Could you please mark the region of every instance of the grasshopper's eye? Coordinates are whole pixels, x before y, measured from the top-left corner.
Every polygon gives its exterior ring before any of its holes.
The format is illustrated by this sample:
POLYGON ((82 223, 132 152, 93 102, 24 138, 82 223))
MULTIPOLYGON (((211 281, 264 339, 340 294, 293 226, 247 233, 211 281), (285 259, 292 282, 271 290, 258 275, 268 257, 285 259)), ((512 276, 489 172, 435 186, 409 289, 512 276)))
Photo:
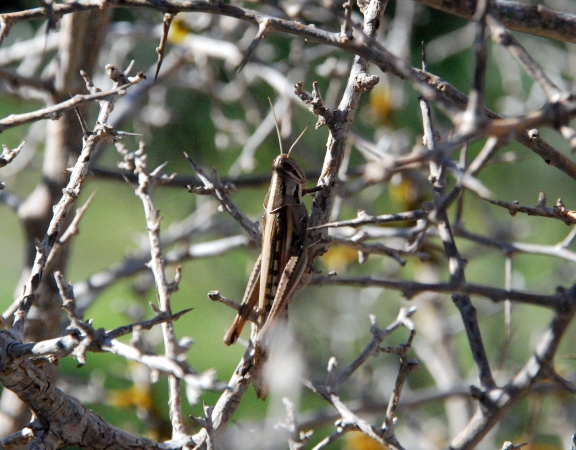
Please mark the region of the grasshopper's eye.
POLYGON ((282 159, 279 165, 280 169, 293 179, 300 182, 305 180, 305 175, 303 170, 295 161, 286 159, 282 159))

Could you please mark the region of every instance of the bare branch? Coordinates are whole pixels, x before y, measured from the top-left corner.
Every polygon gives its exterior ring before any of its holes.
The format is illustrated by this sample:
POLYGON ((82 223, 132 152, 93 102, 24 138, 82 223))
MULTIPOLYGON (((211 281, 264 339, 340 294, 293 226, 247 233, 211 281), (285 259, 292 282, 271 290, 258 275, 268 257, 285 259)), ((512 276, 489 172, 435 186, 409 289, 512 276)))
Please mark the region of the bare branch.
POLYGON ((329 239, 331 244, 344 246, 358 250, 360 263, 362 263, 367 259, 368 255, 377 254, 388 256, 392 258, 402 266, 406 265, 406 261, 401 257, 415 257, 423 261, 429 259, 431 255, 420 252, 413 252, 392 248, 379 243, 366 243, 365 240, 369 237, 360 233, 359 233, 350 239, 347 239, 334 236, 330 236, 329 239))
MULTIPOLYGON (((561 41, 576 43, 576 16, 565 12, 556 11, 543 5, 527 5, 516 2, 511 2, 500 0, 495 0, 493 6, 494 14, 498 16, 505 26, 513 30, 561 41)), ((418 2, 467 19, 472 19, 475 9, 476 0, 452 1, 430 0, 417 0, 418 2)))
POLYGON ((424 292, 453 293, 463 295, 477 295, 488 298, 494 302, 499 302, 509 299, 515 302, 535 305, 552 309, 561 308, 566 300, 566 291, 561 288, 554 294, 549 295, 503 289, 471 283, 423 283, 400 280, 388 280, 365 277, 318 276, 313 278, 309 283, 313 285, 328 284, 367 287, 371 286, 399 290, 406 299, 411 299, 418 294, 424 292))
POLYGON ((239 73, 250 59, 253 53, 262 39, 266 37, 271 28, 271 24, 270 19, 264 18, 259 24, 257 33, 247 50, 244 56, 237 69, 237 73, 239 73))
POLYGON ((154 80, 156 81, 158 77, 162 63, 164 59, 165 50, 171 23, 175 16, 170 13, 165 13, 163 21, 163 29, 161 38, 159 46, 155 49, 158 55, 157 65, 154 80))
POLYGON ((20 448, 30 443, 35 437, 35 431, 31 425, 17 432, 11 434, 0 440, 0 446, 5 449, 8 450, 20 448))
POLYGON ((282 430, 286 433, 290 450, 303 450, 312 435, 312 431, 303 432, 299 430, 296 414, 296 409, 294 404, 286 397, 282 399, 286 410, 286 418, 284 422, 279 423, 276 427, 282 430))
MULTIPOLYGON (((170 302, 172 293, 176 290, 179 280, 179 275, 172 284, 167 282, 160 240, 160 221, 159 212, 155 209, 152 199, 152 185, 161 180, 159 173, 162 166, 150 173, 147 168, 143 143, 141 143, 140 148, 136 153, 130 153, 119 147, 119 152, 124 155, 125 164, 124 168, 133 167, 134 172, 138 177, 139 184, 135 192, 143 202, 150 245, 151 260, 148 264, 154 275, 158 297, 159 307, 163 314, 171 315, 171 307, 170 302)), ((172 425, 172 436, 174 440, 186 435, 183 416, 181 408, 180 389, 180 377, 173 375, 168 377, 169 383, 169 397, 170 417, 172 425)), ((163 326, 164 345, 167 359, 175 360, 182 351, 177 341, 173 324, 172 322, 165 322, 163 326)))
POLYGON ((101 117, 103 121, 97 124, 92 133, 84 141, 82 150, 74 167, 71 172, 69 181, 63 192, 63 196, 55 207, 53 216, 42 242, 37 244, 37 252, 34 264, 29 278, 24 287, 22 295, 19 300, 19 306, 15 314, 15 320, 12 330, 16 333, 22 333, 25 319, 35 299, 35 293, 39 285, 46 262, 59 236, 63 220, 79 195, 84 181, 88 172, 90 157, 97 145, 101 143, 109 144, 121 139, 115 131, 106 125, 104 112, 110 110, 110 103, 113 99, 111 93, 101 99, 101 117))
POLYGON ((370 316, 371 326, 371 332, 373 335, 373 339, 367 346, 359 357, 337 376, 334 385, 335 388, 346 381, 364 362, 372 356, 377 356, 380 344, 393 332, 402 326, 405 326, 410 329, 413 329, 413 325, 410 318, 416 311, 415 307, 408 309, 402 308, 400 311, 396 320, 384 329, 378 328, 375 316, 370 316))
MULTIPOLYGON (((210 300, 219 302, 224 304, 230 307, 236 311, 240 310, 242 304, 235 301, 227 298, 221 295, 219 291, 210 291, 207 295, 210 300)), ((253 309, 247 313, 246 318, 253 323, 258 323, 258 318, 256 313, 253 309)))
POLYGON ((13 114, 5 118, 0 120, 0 132, 4 131, 7 129, 40 120, 49 119, 54 120, 59 118, 64 111, 75 108, 79 105, 96 100, 103 100, 115 95, 124 95, 126 89, 131 86, 141 81, 141 77, 128 83, 108 91, 82 95, 78 94, 70 99, 53 106, 47 107, 34 112, 21 114, 13 114))
POLYGON ((312 96, 303 90, 303 84, 300 82, 294 86, 294 92, 302 101, 306 106, 318 119, 315 128, 318 129, 324 125, 328 125, 329 129, 333 125, 334 117, 334 113, 332 110, 325 106, 317 82, 313 82, 313 91, 312 96))
POLYGON ((5 145, 1 146, 3 147, 3 151, 1 155, 0 156, 0 168, 5 166, 7 165, 14 160, 14 159, 20 152, 24 145, 26 141, 23 141, 18 147, 12 150, 11 150, 5 145))
POLYGON ((523 443, 514 445, 511 441, 505 441, 503 445, 502 450, 520 450, 523 446, 527 445, 527 443, 523 443))
POLYGON ((222 206, 248 233, 251 239, 255 243, 261 243, 261 234, 256 224, 251 221, 241 213, 229 197, 229 193, 233 186, 229 185, 223 185, 216 171, 214 169, 212 178, 208 177, 200 167, 194 163, 192 159, 185 153, 186 157, 203 182, 204 186, 200 187, 189 186, 189 191, 201 195, 212 195, 219 200, 222 206))
POLYGON ((433 205, 427 205, 423 209, 419 210, 404 212, 393 214, 388 214, 376 216, 369 216, 365 211, 361 210, 358 211, 356 219, 328 223, 309 228, 310 229, 332 228, 343 227, 351 227, 356 228, 364 225, 377 224, 391 223, 407 221, 415 221, 426 217, 430 211, 430 209, 433 205))
POLYGON ((492 33, 492 37, 494 41, 507 48, 510 53, 514 55, 524 68, 531 76, 534 81, 539 84, 544 91, 549 102, 553 103, 561 99, 562 92, 551 79, 546 74, 543 70, 530 55, 526 50, 514 37, 495 16, 489 15, 487 19, 489 25, 492 33))
POLYGON ((547 207, 545 205, 545 201, 543 204, 533 207, 523 206, 516 202, 508 202, 486 199, 486 200, 492 204, 508 209, 511 215, 514 216, 519 212, 532 216, 538 216, 556 219, 562 221, 568 225, 572 225, 576 223, 576 211, 570 210, 565 207, 562 198, 559 198, 556 202, 553 208, 547 207))
MULTIPOLYGON (((24 359, 46 357, 63 358, 70 355, 76 349, 83 338, 81 335, 75 332, 72 332, 64 336, 35 343, 16 344, 11 347, 10 355, 13 361, 18 362, 24 359)), ((166 322, 178 320, 184 314, 190 311, 189 309, 170 315, 157 315, 152 319, 118 327, 100 335, 97 341, 93 340, 90 344, 86 346, 88 350, 95 352, 105 351, 102 347, 103 343, 111 339, 116 339, 131 333, 137 329, 141 330, 143 329, 148 330, 155 326, 166 322)))
POLYGON ((511 381, 501 388, 496 388, 483 391, 477 390, 475 395, 481 405, 465 430, 451 442, 450 447, 459 450, 471 447, 480 442, 497 421, 528 394, 533 386, 540 381, 549 378, 553 371, 554 357, 561 340, 576 311, 576 298, 574 294, 574 289, 564 292, 564 301, 562 305, 556 312, 547 330, 540 339, 535 351, 523 368, 516 375, 511 381))
POLYGON ((56 96, 55 88, 53 82, 49 82, 33 77, 27 77, 4 69, 0 69, 0 78, 6 80, 10 87, 10 88, 15 89, 24 87, 31 88, 37 92, 36 95, 43 99, 47 97, 51 99, 55 98, 56 96))
POLYGON ((3 356, 0 362, 0 383, 18 395, 32 410, 40 422, 50 424, 49 428, 43 428, 41 433, 34 440, 36 445, 40 445, 46 448, 56 448, 68 445, 76 445, 82 447, 91 447, 96 439, 104 445, 120 449, 127 448, 139 448, 147 450, 164 450, 172 448, 181 448, 182 444, 171 446, 156 443, 148 439, 130 434, 111 426, 98 415, 81 405, 77 400, 61 391, 41 369, 29 361, 13 364, 6 349, 18 343, 7 331, 0 331, 0 346, 3 356), (55 407, 59 411, 55 416, 52 411, 55 407))

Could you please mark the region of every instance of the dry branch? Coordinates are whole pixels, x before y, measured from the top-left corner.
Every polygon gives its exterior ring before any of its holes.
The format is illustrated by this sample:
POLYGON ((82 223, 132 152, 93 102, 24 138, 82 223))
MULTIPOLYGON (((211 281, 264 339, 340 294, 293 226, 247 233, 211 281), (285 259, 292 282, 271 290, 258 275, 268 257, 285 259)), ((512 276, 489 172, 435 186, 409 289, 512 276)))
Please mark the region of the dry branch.
POLYGON ((476 295, 484 297, 496 302, 500 302, 508 299, 512 301, 552 309, 560 308, 565 303, 567 291, 560 287, 556 293, 548 295, 504 289, 471 283, 422 283, 411 281, 378 279, 366 277, 317 276, 313 278, 310 283, 314 285, 328 284, 348 286, 371 287, 378 287, 396 290, 401 292, 403 297, 409 300, 421 293, 426 292, 449 293, 464 295, 476 295))
MULTIPOLYGON (((114 8, 147 9, 164 14, 155 69, 157 87, 165 76, 176 76, 177 83, 196 84, 195 91, 212 96, 209 113, 222 148, 228 147, 228 140, 245 148, 229 175, 235 175, 254 163, 254 151, 272 129, 271 116, 264 120, 251 89, 256 79, 277 91, 288 122, 295 100, 317 117, 316 128, 327 125, 329 138, 315 196, 310 219, 307 273, 295 290, 321 284, 395 289, 408 299, 424 293, 450 294, 459 312, 458 324, 464 326, 480 384, 464 391, 464 374, 450 379, 452 390, 439 387, 430 396, 399 398, 408 374, 417 366, 407 358, 415 331, 408 311, 384 331, 372 319, 372 340, 352 363, 338 374, 336 360, 331 358, 325 383, 305 382, 335 407, 336 430, 314 448, 324 448, 355 429, 392 448, 403 449, 395 436, 396 414, 404 404, 466 396, 478 406, 475 416, 449 446, 455 450, 475 448, 514 405, 550 380, 557 389, 575 393, 574 381, 557 373, 553 361, 576 311, 576 288, 559 288, 549 295, 514 289, 512 259, 518 253, 544 255, 575 262, 576 253, 571 250, 576 230, 553 246, 515 242, 514 230, 501 231, 497 224, 483 235, 466 228, 468 193, 495 198, 479 173, 503 155, 496 155, 512 138, 523 144, 553 167, 576 180, 576 163, 541 139, 535 126, 550 126, 576 149, 576 131, 568 124, 576 114, 576 100, 557 80, 563 73, 548 74, 506 28, 576 43, 575 15, 498 0, 449 2, 423 0, 419 2, 475 21, 474 72, 468 96, 433 74, 411 66, 406 44, 397 45, 411 34, 417 9, 399 1, 385 38, 376 36, 387 2, 375 0, 357 2, 362 19, 350 1, 328 12, 322 27, 309 22, 314 5, 255 5, 252 9, 219 1, 189 0, 74 0, 64 3, 44 2, 41 7, 0 16, 0 41, 21 21, 46 20, 46 49, 53 49, 54 26, 65 17, 81 17, 76 13, 114 8), (471 296, 547 308, 555 316, 524 368, 514 373, 500 370, 497 384, 485 349, 471 296), (374 143, 351 128, 362 94, 383 86, 394 93, 400 80, 421 94, 424 145, 386 144, 375 132, 374 143), (528 77, 545 92, 546 102, 538 109, 505 118, 486 107, 486 75, 490 48, 486 38, 488 27, 495 43, 515 57, 528 77), (370 254, 385 254, 403 265, 407 255, 429 260, 413 270, 415 278, 426 282, 403 280, 384 263, 385 279, 373 277, 312 276, 314 261, 336 243, 356 250, 362 262, 370 254), (369 405, 347 400, 337 389, 380 351, 398 354, 401 360, 392 394, 386 403, 369 405), (398 179, 409 182, 413 173, 422 179, 417 188, 433 195, 404 203, 405 211, 373 215, 360 211, 354 220, 338 221, 339 211, 368 192, 367 186, 392 192, 398 179), (505 261, 502 290, 491 279, 480 284, 468 282, 462 242, 473 245, 472 258, 495 248, 505 261), (186 11, 210 15, 210 23, 188 30, 187 43, 172 42, 168 32, 176 15, 186 11), (256 51, 267 53, 267 36, 278 32, 292 35, 289 58, 253 64, 256 51), (344 85, 339 61, 323 60, 337 49, 355 56, 340 102, 334 101, 344 85), (381 348, 382 339, 402 324, 411 329, 407 344, 381 348), (445 115, 454 133, 441 139, 432 122, 431 104, 445 115), (327 80, 326 86, 313 81, 311 94, 300 81, 291 92, 292 80, 307 79, 311 68, 327 80), (227 117, 224 103, 237 101, 246 123, 227 117), (385 414, 384 424, 376 426, 360 413, 377 409, 385 414), (470 162, 467 145, 487 139, 477 156, 470 162), (368 163, 349 170, 356 148, 368 163), (364 227, 354 235, 328 228, 364 227), (363 176, 363 180, 344 179, 344 171, 363 176), (370 74, 370 63, 382 69, 384 76, 370 74), (223 83, 218 74, 223 70, 228 79, 223 83), (429 179, 421 174, 428 165, 429 179)), ((171 314, 170 297, 178 287, 181 269, 170 283, 165 274, 166 264, 221 254, 261 240, 258 226, 248 219, 229 197, 234 185, 222 181, 215 169, 209 176, 187 156, 201 181, 160 177, 161 167, 149 173, 143 149, 132 153, 120 147, 128 177, 144 205, 148 238, 144 251, 76 285, 76 298, 60 273, 56 278, 72 326, 59 338, 22 342, 25 321, 33 303, 40 300, 39 284, 54 258, 66 262, 66 249, 58 250, 75 232, 82 210, 70 225, 65 221, 97 156, 96 147, 127 137, 108 121, 113 98, 140 79, 109 65, 105 67, 115 86, 103 93, 82 73, 90 94, 66 99, 65 90, 72 74, 54 78, 20 74, 25 61, 1 50, 0 64, 22 64, 18 71, 0 71, 0 76, 17 86, 34 88, 56 105, 0 120, 0 130, 46 119, 55 119, 74 107, 83 126, 83 147, 59 202, 54 206, 51 222, 35 252, 35 260, 22 294, 3 315, 4 325, 16 318, 11 331, 0 331, 0 382, 15 393, 34 411, 35 421, 0 440, 0 446, 12 448, 25 443, 34 448, 60 448, 69 444, 94 448, 220 448, 225 431, 250 384, 254 365, 254 345, 252 341, 215 406, 204 405, 204 415, 191 420, 203 429, 190 437, 181 408, 180 381, 186 385, 189 400, 196 402, 204 390, 221 388, 211 371, 198 375, 184 360, 190 341, 177 342, 173 322, 183 313, 171 314), (44 369, 51 370, 47 362, 73 354, 82 365, 90 352, 109 351, 169 377, 170 415, 173 441, 160 444, 115 429, 56 388, 44 369), (206 226, 185 227, 161 240, 160 215, 152 200, 152 185, 186 183, 194 194, 214 196, 248 234, 189 245, 193 230, 214 231, 211 212, 196 211, 206 219, 206 226), (120 279, 148 269, 153 273, 160 306, 152 306, 156 317, 107 332, 95 329, 81 316, 104 289, 120 279), (163 323, 165 356, 146 351, 140 330, 163 323), (93 99, 101 102, 98 124, 91 132, 76 107, 93 99), (133 332, 132 346, 119 342, 116 337, 133 332)), ((535 207, 489 199, 510 212, 553 218, 574 225, 576 212, 567 209, 561 199, 550 209, 542 193, 535 207)), ((327 413, 300 422, 294 400, 286 400, 287 419, 281 427, 291 449, 305 448, 311 434, 299 432, 302 424, 319 424, 327 413)), ((7 192, 0 197, 28 219, 33 197, 26 204, 7 192)), ((129 100, 117 120, 124 121, 147 92, 154 96, 154 87, 141 85, 138 100, 129 100)), ((103 168, 92 171, 99 176, 119 180, 125 173, 103 168)), ((261 185, 268 177, 248 176, 236 186, 261 185)), ((22 146, 0 155, 0 168, 12 161, 22 146)), ((213 291, 209 297, 238 310, 239 305, 213 291)), ((446 341, 453 331, 447 319, 437 322, 446 341)), ((399 425, 418 429, 417 415, 411 415, 412 423, 398 416, 399 425)), ((75 61, 72 41, 62 60, 75 61)), ((112 36, 116 44, 127 44, 127 36, 112 36)), ((387 138, 393 133, 380 123, 376 126, 387 138)), ((506 327, 510 334, 510 308, 506 308, 506 327)), ((146 126, 162 126, 146 117, 146 126)), ((508 441, 503 449, 521 448, 508 441)), ((44 163, 50 166, 55 158, 46 156, 44 163)), ((446 342, 441 342, 443 352, 451 351, 446 342)), ((434 295, 438 305, 444 298, 434 295)))
MULTIPOLYGON (((494 14, 498 16, 505 26, 512 30, 566 42, 576 43, 576 15, 554 10, 543 5, 527 5, 511 1, 495 0, 492 7, 494 14)), ((419 3, 468 19, 473 17, 477 0, 417 0, 419 3)))
MULTIPOLYGON (((68 184, 63 192, 63 196, 54 209, 54 214, 47 231, 41 243, 37 247, 37 255, 30 275, 19 301, 19 308, 14 315, 15 320, 12 329, 16 333, 22 333, 25 319, 35 299, 35 292, 39 286, 46 263, 53 248, 57 241, 62 226, 63 220, 79 195, 88 171, 91 154, 99 143, 111 144, 120 139, 114 130, 106 125, 106 119, 111 109, 111 103, 114 95, 107 92, 108 96, 98 97, 101 101, 100 121, 95 127, 92 132, 84 141, 84 145, 77 162, 72 170, 68 184)), ((141 77, 137 77, 138 82, 141 77)))
POLYGON ((514 216, 519 212, 532 216, 538 216, 556 219, 562 221, 568 225, 572 225, 576 223, 576 211, 570 210, 565 207, 562 199, 560 197, 556 202, 553 208, 547 207, 545 205, 545 201, 543 204, 533 207, 523 206, 516 202, 508 202, 486 199, 490 203, 504 208, 509 210, 510 215, 514 216))
POLYGON ((116 95, 124 95, 127 88, 142 80, 139 78, 128 83, 108 91, 94 93, 83 95, 77 94, 69 100, 60 103, 53 106, 47 107, 33 112, 21 114, 14 114, 0 120, 0 132, 4 131, 10 128, 41 120, 57 120, 63 112, 74 108, 82 104, 97 100, 101 100, 109 98, 116 95))

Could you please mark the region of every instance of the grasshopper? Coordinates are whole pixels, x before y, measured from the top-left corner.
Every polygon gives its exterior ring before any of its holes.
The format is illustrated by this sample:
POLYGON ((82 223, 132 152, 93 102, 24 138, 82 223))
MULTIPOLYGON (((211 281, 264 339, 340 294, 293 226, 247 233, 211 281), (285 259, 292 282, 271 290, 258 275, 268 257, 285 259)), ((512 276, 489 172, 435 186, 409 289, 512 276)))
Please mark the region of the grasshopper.
MULTIPOLYGON (((272 177, 270 186, 264 201, 264 215, 262 229, 262 251, 251 273, 240 308, 232 325, 224 337, 224 343, 230 345, 236 342, 246 322, 257 304, 256 319, 256 332, 254 340, 255 352, 255 370, 253 370, 253 383, 258 397, 264 399, 268 389, 261 375, 266 356, 266 348, 268 335, 273 329, 278 320, 287 317, 288 303, 307 265, 306 239, 308 219, 307 208, 301 200, 305 192, 306 177, 302 168, 289 154, 306 130, 303 131, 287 153, 283 153, 279 132, 280 149, 281 153, 272 162, 272 177)), ((278 125, 275 117, 277 130, 278 125)))

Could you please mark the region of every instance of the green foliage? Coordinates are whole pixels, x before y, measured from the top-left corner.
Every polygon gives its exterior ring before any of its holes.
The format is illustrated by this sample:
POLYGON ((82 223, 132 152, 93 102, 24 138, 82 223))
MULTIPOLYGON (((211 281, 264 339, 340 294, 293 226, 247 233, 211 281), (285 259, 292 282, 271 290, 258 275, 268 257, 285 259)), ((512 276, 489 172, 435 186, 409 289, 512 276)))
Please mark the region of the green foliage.
MULTIPOLYGON (((162 84, 164 106, 171 119, 158 125, 142 112, 121 128, 143 136, 124 140, 131 152, 137 149, 139 139, 145 141, 150 171, 166 161, 165 173, 191 176, 194 172, 182 154, 186 151, 208 174, 213 166, 222 178, 227 178, 247 142, 269 111, 267 98, 278 99, 277 90, 265 81, 250 83, 242 102, 216 96, 242 77, 221 60, 207 61, 212 78, 199 87, 196 78, 205 67, 197 61, 188 61, 177 75, 162 84), (217 145, 223 135, 227 145, 217 145)), ((309 288, 297 297, 290 309, 290 321, 306 363, 306 378, 324 380, 329 357, 335 356, 342 368, 354 360, 371 339, 369 315, 373 314, 382 328, 396 318, 399 308, 417 304, 421 311, 414 318, 417 330, 425 327, 430 298, 404 299, 400 293, 389 290, 326 286, 309 288)), ((239 302, 258 250, 255 246, 219 256, 182 262, 182 281, 172 299, 173 312, 194 308, 176 323, 177 337, 190 336, 195 341, 186 357, 198 373, 215 368, 220 380, 228 380, 245 350, 241 345, 225 347, 221 338, 235 315, 231 309, 207 299, 206 293, 215 290, 239 302)), ((143 208, 129 183, 92 178, 86 183, 78 204, 82 204, 93 191, 97 194, 82 222, 70 254, 67 278, 73 285, 145 248, 146 232, 143 208)), ((504 150, 520 160, 513 165, 494 162, 478 178, 500 200, 534 206, 542 189, 549 194, 548 207, 560 196, 567 205, 576 205, 576 194, 571 187, 572 180, 517 143, 509 143, 504 150)), ((513 305, 511 341, 506 343, 502 306, 483 298, 473 298, 489 359, 505 375, 522 368, 551 318, 551 313, 535 306, 513 305)), ((418 209, 433 196, 422 167, 398 173, 382 184, 350 175, 343 185, 339 219, 355 218, 358 208, 374 215, 418 209)), ((522 215, 514 216, 466 191, 463 222, 471 233, 492 233, 492 238, 507 242, 519 238, 525 243, 553 245, 565 238, 569 230, 562 222, 522 215)), ((431 257, 426 263, 409 256, 404 267, 389 258, 372 255, 360 266, 355 251, 333 247, 315 266, 324 273, 335 270, 340 274, 421 281, 432 275, 443 282, 451 276, 438 238, 427 248, 431 257)), ((403 100, 384 117, 379 116, 369 95, 364 96, 351 130, 371 142, 398 132, 405 141, 389 150, 405 155, 422 135, 418 93, 406 84, 393 87, 403 91, 403 100)), ((86 314, 97 328, 108 329, 154 316, 147 303, 156 301, 154 285, 147 270, 107 287, 86 314)), ((513 259, 513 286, 521 290, 549 294, 559 285, 573 284, 574 265, 558 258, 518 254, 513 259)), ((130 395, 132 384, 131 363, 111 354, 88 354, 88 364, 79 370, 71 357, 59 362, 62 375, 92 383, 103 379, 102 391, 130 395)), ((344 84, 333 87, 334 79, 319 77, 319 68, 333 53, 305 64, 301 71, 289 65, 295 38, 275 33, 266 39, 263 65, 289 77, 291 83, 303 80, 307 90, 316 79, 323 94, 332 88, 339 100, 344 84)), ((11 256, 0 261, 0 307, 11 305, 22 262, 23 243, 16 216, 2 204, 0 227, 9 239, 0 239, 0 254, 11 256)), ((385 354, 371 360, 341 391, 346 400, 370 395, 372 401, 387 401, 398 365, 396 356, 385 354)), ((464 239, 456 239, 462 256, 467 259, 467 282, 505 287, 503 250, 479 246, 464 239)), ((185 219, 208 200, 189 193, 184 187, 155 187, 155 206, 162 214, 162 231, 185 219)), ((466 25, 464 19, 427 9, 416 19, 410 43, 411 64, 419 68, 420 42, 428 42, 466 25)), ((456 325, 444 332, 454 339, 452 346, 460 371, 477 383, 469 344, 457 311, 447 295, 432 298, 443 303, 434 313, 448 315, 456 325)), ((473 52, 469 49, 430 65, 428 69, 465 93, 469 91, 474 70, 473 52)), ((149 431, 136 404, 111 404, 110 399, 87 404, 113 424, 140 434, 149 431)), ((309 129, 293 153, 306 171, 320 171, 329 131, 309 129)), ((194 233, 183 240, 181 247, 245 232, 226 213, 216 213, 205 233, 194 233)), ((260 219, 266 183, 256 183, 231 194, 239 209, 253 221, 260 219)), ((488 60, 486 104, 496 110, 506 99, 502 63, 488 60)), ((24 198, 39 180, 42 151, 38 152, 29 168, 8 181, 10 191, 24 198)), ((522 434, 532 410, 528 400, 517 405, 501 427, 501 440, 522 434)), ((274 132, 268 135, 255 154, 253 173, 266 177, 279 146, 274 132)), ((265 419, 268 407, 249 392, 234 417, 240 422, 265 419)), ((155 40, 145 39, 131 49, 129 57, 135 58, 137 71, 156 62, 155 40)), ((165 378, 149 389, 150 410, 162 418, 168 417, 165 378)), ((38 103, 21 101, 4 95, 0 104, 1 117, 38 108, 38 103)), ((571 374, 574 368, 572 343, 576 332, 573 326, 561 345, 559 367, 571 374)), ((410 375, 408 385, 413 392, 435 386, 434 374, 423 364, 420 371, 410 375)), ((291 141, 315 117, 293 105, 291 141)), ((328 405, 307 390, 300 404, 301 411, 318 411, 328 405)), ((1 141, 13 149, 25 135, 28 126, 3 132, 1 141)), ((150 15, 116 8, 113 20, 137 23, 150 15)), ((440 402, 428 405, 418 413, 446 422, 445 411, 440 402)), ((120 157, 111 146, 99 159, 100 166, 113 170, 120 157)), ((433 119, 447 141, 453 125, 436 109, 433 119)), ((353 148, 349 158, 350 173, 366 163, 365 156, 353 148)), ((478 139, 467 147, 467 162, 477 156, 485 142, 478 139)), ((146 332, 154 351, 162 352, 162 341, 155 332, 146 332)), ((385 345, 399 345, 408 338, 405 330, 392 335, 385 345)), ((541 134, 564 152, 566 147, 553 131, 541 134)), ((211 406, 219 399, 220 392, 206 392, 201 399, 211 406)), ((184 405, 185 414, 204 415, 202 405, 184 405)), ((189 34, 218 36, 218 25, 189 34)), ((532 80, 523 74, 521 91, 532 89, 532 80)), ((1 8, 24 8, 30 5, 11 1, 1 8)), ((349 65, 353 57, 339 53, 336 57, 349 65)), ((316 442, 331 429, 318 429, 316 442)), ((394 18, 396 5, 387 12, 387 21, 394 18)), ((451 219, 457 214, 457 205, 449 209, 451 219)), ((243 39, 244 29, 236 31, 237 40, 243 39)), ((388 84, 387 76, 372 68, 388 84)), ((251 173, 245 173, 236 180, 243 181, 251 173)))

